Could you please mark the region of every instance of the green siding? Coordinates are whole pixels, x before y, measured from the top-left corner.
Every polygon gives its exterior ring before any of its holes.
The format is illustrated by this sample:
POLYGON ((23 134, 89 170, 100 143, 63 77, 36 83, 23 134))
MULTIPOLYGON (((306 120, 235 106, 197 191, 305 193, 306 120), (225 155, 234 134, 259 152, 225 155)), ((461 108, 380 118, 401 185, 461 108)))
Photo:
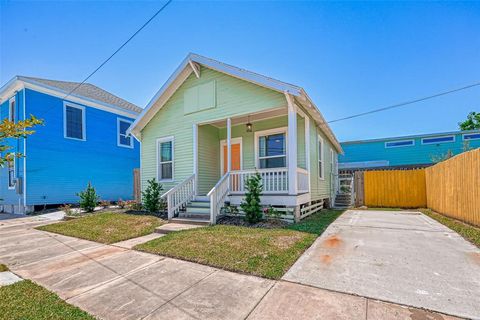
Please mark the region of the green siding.
POLYGON ((199 194, 206 194, 213 188, 220 178, 220 152, 219 133, 219 129, 210 125, 206 125, 198 127, 198 190, 199 194))
POLYGON ((307 169, 306 165, 305 148, 305 120, 301 116, 297 115, 297 166, 304 169, 307 169))
POLYGON ((156 140, 161 137, 174 136, 174 182, 164 183, 165 191, 182 181, 193 173, 193 124, 228 118, 280 107, 287 105, 283 94, 259 86, 209 69, 201 68, 201 78, 197 79, 193 73, 188 78, 147 125, 142 131, 141 159, 142 163, 142 188, 144 188, 147 180, 156 176, 156 140), (184 115, 184 91, 189 88, 215 80, 216 90, 216 108, 200 111, 190 114, 184 115))

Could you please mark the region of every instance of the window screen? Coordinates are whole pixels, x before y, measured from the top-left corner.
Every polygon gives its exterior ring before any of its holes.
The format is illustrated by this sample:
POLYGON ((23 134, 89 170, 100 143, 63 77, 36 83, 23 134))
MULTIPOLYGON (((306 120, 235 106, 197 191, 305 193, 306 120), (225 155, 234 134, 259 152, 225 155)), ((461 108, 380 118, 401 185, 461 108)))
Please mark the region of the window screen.
POLYGON ((84 138, 84 125, 83 123, 84 119, 83 114, 84 110, 83 109, 67 105, 65 111, 65 133, 67 138, 81 139, 82 141, 84 138))

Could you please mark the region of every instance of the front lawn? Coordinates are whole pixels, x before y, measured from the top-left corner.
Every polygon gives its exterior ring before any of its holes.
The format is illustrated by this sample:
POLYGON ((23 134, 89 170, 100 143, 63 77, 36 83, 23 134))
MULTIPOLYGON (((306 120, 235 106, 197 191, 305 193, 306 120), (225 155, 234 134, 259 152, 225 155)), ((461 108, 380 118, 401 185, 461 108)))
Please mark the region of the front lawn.
POLYGON ((109 244, 149 234, 154 232, 155 228, 163 224, 165 221, 159 218, 146 215, 137 215, 121 213, 107 212, 103 213, 95 213, 76 219, 57 223, 39 227, 36 229, 57 233, 64 235, 90 240, 102 243, 109 244))
POLYGON ((28 280, 24 280, 11 285, 0 287, 0 320, 28 319, 43 320, 78 320, 82 319, 91 320, 96 319, 78 308, 69 304, 62 300, 55 294, 36 284, 28 280))
POLYGON ((420 209, 421 212, 435 220, 436 220, 449 228, 453 230, 469 241, 475 245, 480 248, 480 228, 475 227, 457 220, 442 215, 435 212, 430 209, 420 209))
POLYGON ((343 211, 324 210, 297 224, 292 225, 286 228, 268 229, 223 225, 219 225, 170 233, 163 237, 138 245, 134 249, 195 262, 233 271, 243 272, 274 279, 279 279, 299 257, 327 227, 332 222, 340 215, 343 211))

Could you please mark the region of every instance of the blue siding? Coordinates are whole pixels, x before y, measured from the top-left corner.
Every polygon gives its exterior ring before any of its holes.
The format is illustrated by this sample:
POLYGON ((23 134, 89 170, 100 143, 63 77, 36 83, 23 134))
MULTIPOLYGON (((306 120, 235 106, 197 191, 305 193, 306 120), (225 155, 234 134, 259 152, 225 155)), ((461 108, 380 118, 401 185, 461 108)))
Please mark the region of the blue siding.
POLYGON ((27 197, 27 205, 70 203, 78 202, 77 193, 85 188, 88 182, 92 183, 100 197, 107 200, 129 199, 133 198, 133 169, 139 167, 139 142, 134 140, 134 149, 117 146, 117 118, 134 120, 95 108, 85 106, 86 132, 86 141, 81 141, 64 138, 63 113, 63 99, 26 89, 26 115, 32 114, 45 120, 45 125, 37 128, 36 133, 27 139, 26 191, 27 197))
MULTIPOLYGON (((8 169, 6 165, 0 169, 0 194, 1 204, 13 204, 18 205, 20 200, 20 204, 23 205, 23 194, 17 194, 15 189, 8 189, 8 169)), ((15 121, 23 120, 23 100, 24 90, 16 93, 15 98, 15 121)), ((4 144, 13 147, 6 152, 24 153, 24 144, 23 139, 7 139, 4 144)), ((0 117, 2 121, 9 117, 9 101, 11 97, 0 105, 0 117)), ((15 171, 16 169, 16 177, 23 178, 24 174, 24 159, 19 157, 16 161, 15 171)))
MULTIPOLYGON (((413 138, 406 137, 395 139, 391 139, 357 142, 347 142, 341 144, 345 154, 338 157, 340 163, 374 161, 388 161, 390 166, 428 164, 432 164, 434 159, 446 154, 450 151, 455 155, 464 152, 464 143, 461 132, 455 135, 455 142, 435 144, 422 145, 421 136, 413 138), (390 141, 395 141, 408 140, 412 138, 415 142, 415 146, 409 146, 390 148, 385 148, 385 142, 390 141)), ((467 143, 471 149, 480 147, 480 140, 472 140, 467 143)), ((438 136, 450 135, 452 134, 438 134, 438 136)), ((431 135, 426 135, 426 137, 431 137, 431 135)))

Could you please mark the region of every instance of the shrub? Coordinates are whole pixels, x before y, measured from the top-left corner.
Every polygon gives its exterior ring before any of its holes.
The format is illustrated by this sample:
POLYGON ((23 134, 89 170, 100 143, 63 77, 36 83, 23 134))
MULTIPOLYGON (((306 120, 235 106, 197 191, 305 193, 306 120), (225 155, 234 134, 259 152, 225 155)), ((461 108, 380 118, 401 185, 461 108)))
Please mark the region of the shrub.
POLYGON ((226 214, 230 214, 236 216, 239 214, 239 210, 238 210, 237 206, 231 205, 225 205, 223 208, 224 213, 226 214))
POLYGON ((281 216, 281 212, 275 209, 274 207, 270 206, 266 208, 265 207, 264 212, 265 216, 270 219, 274 219, 278 220, 280 217, 281 216))
POLYGON ((129 201, 125 201, 125 208, 126 206, 129 210, 138 211, 142 210, 143 208, 142 204, 134 200, 127 200, 129 201))
POLYGON ((117 202, 117 206, 118 205, 120 209, 124 209, 126 205, 126 201, 124 201, 120 198, 117 202))
POLYGON ((87 188, 83 191, 77 194, 80 198, 80 202, 79 203, 81 208, 87 212, 93 212, 97 204, 99 199, 98 195, 97 195, 94 187, 92 187, 90 182, 89 181, 87 188))
POLYGON ((153 178, 153 179, 147 181, 148 185, 145 191, 142 192, 143 205, 147 211, 152 212, 158 212, 161 208, 162 204, 161 203, 160 194, 163 189, 162 185, 153 178))
POLYGON ((262 220, 262 208, 260 204, 260 198, 263 187, 261 181, 261 175, 257 172, 256 174, 248 178, 245 183, 245 187, 247 191, 245 197, 240 206, 245 214, 245 219, 250 223, 256 223, 262 220))
POLYGON ((111 204, 111 202, 107 200, 101 200, 99 203, 100 206, 104 208, 108 208, 111 204))
POLYGON ((65 215, 70 216, 73 214, 72 206, 69 204, 64 204, 64 205, 59 207, 59 209, 65 213, 65 215))

